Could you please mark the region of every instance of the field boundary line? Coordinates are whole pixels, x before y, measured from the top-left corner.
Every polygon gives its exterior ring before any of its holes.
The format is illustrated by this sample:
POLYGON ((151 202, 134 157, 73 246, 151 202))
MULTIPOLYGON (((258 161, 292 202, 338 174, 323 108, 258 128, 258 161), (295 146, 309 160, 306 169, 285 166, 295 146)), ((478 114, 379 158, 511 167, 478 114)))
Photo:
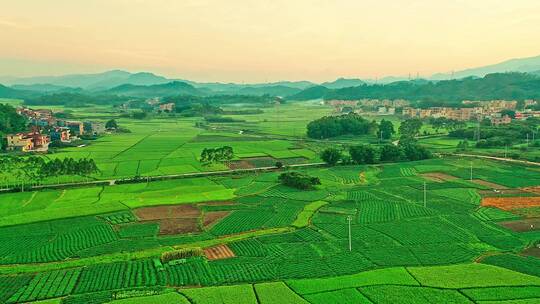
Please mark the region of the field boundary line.
MULTIPOLYGON (((498 157, 485 155, 465 154, 457 153, 453 153, 455 154, 446 154, 449 155, 467 157, 479 158, 488 159, 506 162, 520 163, 523 164, 536 166, 540 166, 540 163, 526 160, 522 160, 507 158, 498 157)), ((443 155, 445 154, 440 154, 443 155)))

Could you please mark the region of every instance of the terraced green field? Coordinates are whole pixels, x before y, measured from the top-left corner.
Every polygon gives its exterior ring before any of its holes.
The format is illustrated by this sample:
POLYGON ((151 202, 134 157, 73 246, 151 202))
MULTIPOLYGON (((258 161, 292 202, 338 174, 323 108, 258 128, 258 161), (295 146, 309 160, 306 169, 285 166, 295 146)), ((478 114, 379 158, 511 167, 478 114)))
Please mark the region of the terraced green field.
MULTIPOLYGON (((521 214, 481 206, 481 196, 491 191, 487 185, 466 180, 471 161, 451 158, 393 164, 302 169, 306 174, 320 177, 322 184, 309 192, 278 185, 276 172, 217 177, 195 178, 94 187, 1 194, 0 244, 0 302, 11 303, 54 300, 58 303, 240 303, 428 303, 436 302, 479 303, 494 301, 535 302, 540 296, 540 259, 522 255, 522 251, 540 240, 538 231, 519 232, 510 230, 499 224, 500 220, 509 221, 523 218, 521 214), (161 255, 166 252, 189 249, 202 253, 162 262, 161 255), (434 181, 427 173, 444 174, 452 179, 434 181), (349 231, 348 216, 350 216, 351 251, 349 251, 349 231), (365 171, 365 181, 357 177, 365 171), (217 256, 209 254, 216 247, 217 256), (424 201, 424 181, 427 188, 424 201)), ((480 179, 509 187, 522 187, 540 184, 540 177, 532 167, 510 166, 490 161, 474 161, 473 165, 480 179), (514 179, 507 178, 511 169, 514 179)))

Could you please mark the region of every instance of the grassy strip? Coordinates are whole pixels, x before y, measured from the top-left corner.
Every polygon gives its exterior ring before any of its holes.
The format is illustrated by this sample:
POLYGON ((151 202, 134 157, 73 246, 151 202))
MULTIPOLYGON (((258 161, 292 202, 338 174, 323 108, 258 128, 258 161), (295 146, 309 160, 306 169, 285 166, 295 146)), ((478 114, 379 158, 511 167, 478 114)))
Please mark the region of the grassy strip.
POLYGON ((304 207, 304 208, 298 215, 296 219, 292 224, 292 226, 298 228, 302 228, 308 226, 311 218, 315 213, 315 212, 323 206, 329 203, 325 201, 316 201, 311 203, 310 203, 304 207))
POLYGON ((283 227, 281 228, 271 228, 267 229, 248 232, 219 238, 201 241, 185 244, 173 246, 174 249, 194 248, 198 247, 201 248, 205 248, 214 246, 233 242, 264 235, 282 233, 290 232, 294 230, 294 228, 288 227, 283 227))
POLYGON ((0 274, 8 274, 31 273, 85 266, 133 260, 154 257, 158 257, 164 252, 171 251, 175 249, 190 248, 198 247, 202 248, 209 247, 220 244, 233 242, 253 237, 269 234, 289 232, 293 230, 290 226, 283 228, 275 228, 256 231, 215 239, 185 244, 172 247, 168 246, 143 250, 141 251, 129 253, 117 253, 79 259, 68 260, 59 262, 32 264, 27 264, 5 265, 0 266, 0 274))

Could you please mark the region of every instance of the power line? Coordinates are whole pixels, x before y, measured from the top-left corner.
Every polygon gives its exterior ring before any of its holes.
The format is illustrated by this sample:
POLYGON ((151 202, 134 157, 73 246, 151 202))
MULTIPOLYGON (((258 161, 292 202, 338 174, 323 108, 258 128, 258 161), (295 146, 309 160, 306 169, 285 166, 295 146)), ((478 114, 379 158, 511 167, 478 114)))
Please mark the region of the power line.
POLYGON ((347 217, 348 223, 348 228, 349 244, 349 250, 351 253, 352 249, 352 241, 351 226, 352 216, 348 215, 347 217))

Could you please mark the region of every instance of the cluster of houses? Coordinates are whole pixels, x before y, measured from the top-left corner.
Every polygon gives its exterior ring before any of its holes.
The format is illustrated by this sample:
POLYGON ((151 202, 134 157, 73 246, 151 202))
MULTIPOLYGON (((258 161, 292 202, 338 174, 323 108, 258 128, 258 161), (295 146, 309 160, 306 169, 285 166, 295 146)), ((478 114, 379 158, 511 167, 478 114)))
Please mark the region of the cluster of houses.
POLYGON ((379 115, 394 115, 396 112, 396 108, 401 108, 409 106, 410 102, 406 100, 402 99, 397 99, 393 100, 387 99, 362 99, 358 100, 328 100, 323 103, 334 107, 336 113, 350 112, 354 112, 358 113, 362 112, 361 107, 374 109, 379 115))
MULTIPOLYGON (((163 103, 159 97, 153 97, 155 98, 150 98, 145 100, 142 106, 136 106, 149 110, 147 111, 160 112, 174 112, 175 108, 175 103, 163 103)), ((131 108, 133 108, 133 103, 139 104, 135 102, 137 101, 129 101, 125 103, 124 103, 119 106, 120 109, 125 111, 131 108)))
MULTIPOLYGON (((463 101, 463 105, 475 105, 470 107, 457 108, 443 107, 432 107, 424 109, 408 107, 403 108, 402 114, 407 117, 414 118, 439 118, 443 117, 460 121, 466 121, 486 119, 486 118, 490 120, 492 125, 510 124, 512 120, 511 116, 501 114, 504 110, 510 110, 515 111, 515 119, 526 119, 529 117, 540 117, 540 112, 527 109, 523 111, 516 111, 517 101, 494 100, 492 101, 463 101)), ((525 102, 526 106, 535 105, 537 101, 529 100, 525 102)))
POLYGON ((29 122, 31 130, 30 132, 26 132, 14 134, 8 134, 6 137, 6 149, 11 151, 32 152, 47 152, 51 142, 57 142, 68 143, 79 138, 84 135, 96 136, 102 134, 106 131, 104 123, 87 121, 75 121, 59 119, 55 118, 53 111, 40 109, 36 110, 22 107, 17 109, 17 113, 27 118, 29 122))

